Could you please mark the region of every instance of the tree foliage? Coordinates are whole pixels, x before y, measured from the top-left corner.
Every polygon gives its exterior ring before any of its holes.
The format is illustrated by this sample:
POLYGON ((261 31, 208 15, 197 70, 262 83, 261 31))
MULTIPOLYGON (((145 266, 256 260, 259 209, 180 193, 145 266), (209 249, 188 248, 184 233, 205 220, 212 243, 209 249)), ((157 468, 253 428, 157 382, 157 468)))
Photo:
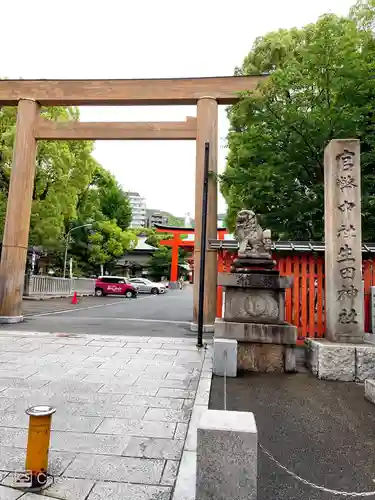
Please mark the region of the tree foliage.
MULTIPOLYGON (((69 233, 69 256, 73 255, 77 264, 85 269, 112 261, 136 245, 137 238, 133 232, 128 230, 131 218, 131 208, 127 196, 118 184, 115 178, 99 164, 92 156, 94 145, 93 141, 39 141, 37 150, 36 171, 32 203, 29 245, 39 246, 55 257, 56 269, 63 268, 63 256, 67 237, 69 233), (90 223, 91 227, 74 229, 90 223)), ((5 107, 0 110, 0 231, 2 236, 6 210, 6 203, 9 187, 16 119, 16 108, 5 107)), ((74 108, 50 107, 40 111, 45 119, 62 121, 69 120, 79 120, 79 110, 74 108)))
POLYGON ((251 208, 261 215, 263 224, 273 230, 275 236, 281 239, 318 240, 324 238, 324 177, 323 152, 330 139, 347 138, 361 138, 362 154, 361 158, 362 170, 363 222, 364 239, 375 239, 375 230, 370 221, 375 215, 374 169, 375 165, 374 122, 373 112, 375 91, 374 69, 375 53, 373 33, 359 22, 359 6, 350 19, 325 14, 315 23, 301 29, 281 30, 257 38, 251 51, 246 57, 241 68, 236 69, 236 74, 251 75, 267 72, 271 75, 256 93, 245 93, 239 102, 228 111, 230 126, 228 141, 229 152, 226 169, 221 178, 221 190, 228 204, 227 224, 233 229, 236 214, 240 208, 251 208))

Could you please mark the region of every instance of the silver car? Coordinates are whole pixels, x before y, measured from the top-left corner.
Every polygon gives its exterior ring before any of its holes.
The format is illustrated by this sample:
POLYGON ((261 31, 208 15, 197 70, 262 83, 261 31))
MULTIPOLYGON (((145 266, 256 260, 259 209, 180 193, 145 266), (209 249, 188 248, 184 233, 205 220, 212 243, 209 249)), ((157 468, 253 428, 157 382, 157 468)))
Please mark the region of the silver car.
POLYGON ((132 278, 128 281, 133 285, 138 288, 138 292, 141 293, 150 293, 155 295, 158 294, 162 294, 166 292, 166 287, 162 284, 153 282, 145 278, 132 278))

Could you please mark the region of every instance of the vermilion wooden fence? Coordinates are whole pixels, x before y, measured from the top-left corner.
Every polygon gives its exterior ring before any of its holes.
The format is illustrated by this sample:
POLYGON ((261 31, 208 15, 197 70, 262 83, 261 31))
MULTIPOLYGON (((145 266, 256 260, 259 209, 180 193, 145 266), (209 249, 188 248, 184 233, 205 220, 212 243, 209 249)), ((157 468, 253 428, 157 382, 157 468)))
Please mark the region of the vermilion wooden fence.
MULTIPOLYGON (((282 276, 294 276, 293 288, 286 290, 285 311, 286 321, 298 326, 298 343, 303 343, 305 338, 313 338, 324 337, 325 331, 325 298, 324 255, 300 252, 290 255, 273 254, 273 257, 282 276)), ((369 332, 370 322, 370 286, 375 285, 375 257, 363 259, 364 304, 365 331, 369 332)), ((219 272, 229 272, 231 264, 237 254, 225 251, 219 251, 218 268, 219 272)), ((222 289, 218 287, 217 313, 218 317, 222 317, 222 289)))

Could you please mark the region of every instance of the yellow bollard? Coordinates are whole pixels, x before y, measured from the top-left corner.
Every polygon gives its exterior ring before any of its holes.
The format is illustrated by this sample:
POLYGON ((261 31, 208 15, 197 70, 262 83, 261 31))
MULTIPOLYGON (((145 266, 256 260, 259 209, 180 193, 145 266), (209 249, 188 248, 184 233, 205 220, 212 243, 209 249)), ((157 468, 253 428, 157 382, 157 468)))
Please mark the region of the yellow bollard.
POLYGON ((28 440, 26 458, 26 470, 32 475, 31 488, 43 487, 47 481, 48 459, 52 418, 52 415, 56 412, 56 408, 44 405, 30 407, 26 410, 26 414, 30 415, 29 424, 28 440))

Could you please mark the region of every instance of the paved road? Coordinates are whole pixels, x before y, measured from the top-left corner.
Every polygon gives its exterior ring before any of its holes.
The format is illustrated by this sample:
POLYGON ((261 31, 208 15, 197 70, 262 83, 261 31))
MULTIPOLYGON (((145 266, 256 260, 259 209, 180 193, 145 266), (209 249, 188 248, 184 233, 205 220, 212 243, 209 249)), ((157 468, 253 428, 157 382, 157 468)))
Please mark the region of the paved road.
MULTIPOLYGON (((259 441, 276 459, 295 473, 316 484, 327 488, 352 492, 375 491, 375 463, 373 458, 375 446, 375 406, 364 399, 364 386, 351 383, 319 381, 310 374, 281 375, 263 374, 254 374, 227 380, 227 410, 254 412, 259 434, 259 441)), ((259 450, 258 475, 258 500, 330 500, 343 497, 320 491, 303 484, 284 472, 259 450)), ((223 378, 214 377, 211 391, 210 408, 223 410, 223 378)))
POLYGON ((115 296, 101 298, 91 297, 83 298, 78 305, 72 306, 69 299, 52 299, 44 301, 24 301, 24 310, 25 322, 14 325, 4 325, 0 327, 0 331, 5 330, 32 331, 59 333, 85 333, 119 335, 139 335, 176 337, 190 335, 189 325, 192 319, 193 291, 192 286, 187 286, 183 291, 177 290, 170 290, 163 296, 141 295, 136 299, 131 299, 115 296))

